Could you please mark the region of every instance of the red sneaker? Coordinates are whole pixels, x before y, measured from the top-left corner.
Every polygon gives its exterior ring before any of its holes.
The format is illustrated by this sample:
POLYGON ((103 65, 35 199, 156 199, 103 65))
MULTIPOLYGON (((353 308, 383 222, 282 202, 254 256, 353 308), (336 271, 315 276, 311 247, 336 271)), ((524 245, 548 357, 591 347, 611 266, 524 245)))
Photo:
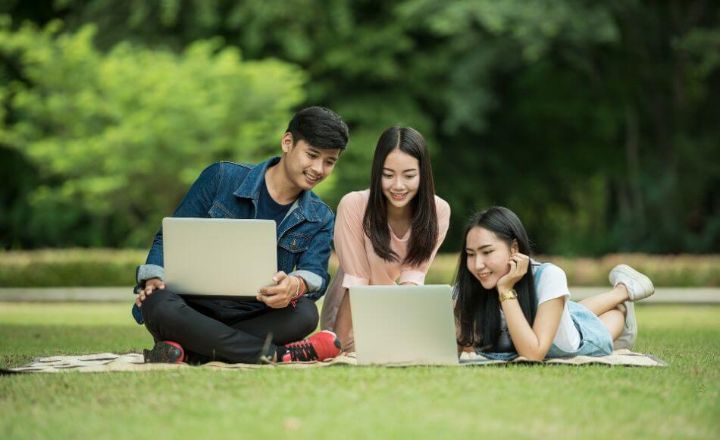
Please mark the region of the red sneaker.
POLYGON ((180 363, 184 362, 185 358, 184 350, 181 345, 173 341, 157 341, 151 350, 147 349, 143 350, 144 360, 145 363, 180 363))
POLYGON ((278 347, 278 362, 288 363, 291 362, 301 362, 322 361, 336 357, 340 353, 341 349, 340 341, 334 333, 327 330, 323 330, 303 340, 278 347))

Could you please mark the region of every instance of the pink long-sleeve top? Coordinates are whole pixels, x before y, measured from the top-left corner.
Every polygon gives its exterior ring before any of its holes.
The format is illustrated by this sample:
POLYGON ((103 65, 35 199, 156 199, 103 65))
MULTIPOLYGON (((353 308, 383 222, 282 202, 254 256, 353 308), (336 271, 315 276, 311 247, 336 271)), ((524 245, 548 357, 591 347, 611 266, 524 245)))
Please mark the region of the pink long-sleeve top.
POLYGON ((397 237, 390 228, 390 247, 399 257, 398 261, 391 262, 384 260, 376 254, 369 238, 363 231, 363 219, 369 198, 369 190, 347 193, 338 204, 334 234, 334 243, 343 276, 342 287, 347 288, 358 285, 383 285, 407 283, 422 285, 429 267, 446 235, 448 229, 451 210, 449 204, 439 197, 435 196, 438 224, 438 239, 430 259, 419 265, 411 266, 402 263, 407 254, 411 229, 402 237, 397 237))

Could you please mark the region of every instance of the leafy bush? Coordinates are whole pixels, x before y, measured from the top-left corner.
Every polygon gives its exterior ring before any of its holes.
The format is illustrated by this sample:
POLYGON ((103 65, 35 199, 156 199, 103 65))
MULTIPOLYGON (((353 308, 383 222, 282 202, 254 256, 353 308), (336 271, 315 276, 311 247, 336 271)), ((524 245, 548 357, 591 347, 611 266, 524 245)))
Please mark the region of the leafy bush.
POLYGON ((135 267, 144 261, 147 251, 143 250, 73 249, 65 250, 16 251, 6 252, 0 255, 0 286, 7 287, 55 287, 74 286, 78 287, 89 286, 134 286, 135 267))
POLYGON ((196 41, 180 54, 121 43, 105 54, 92 46, 96 30, 93 26, 82 27, 77 33, 60 33, 60 25, 54 21, 43 30, 27 25, 13 32, 7 22, 0 24, 0 59, 17 71, 13 75, 0 71, 0 77, 21 78, 10 82, 0 81, 0 99, 11 118, 0 117, 0 144, 18 150, 36 166, 41 183, 27 197, 27 216, 22 232, 44 246, 146 246, 164 215, 170 214, 195 177, 206 166, 217 160, 255 161, 279 150, 277 145, 293 108, 304 100, 302 70, 281 61, 243 61, 237 48, 223 46, 220 40, 196 41))
MULTIPOLYGON (((68 249, 64 250, 13 251, 0 254, 0 287, 118 286, 133 285, 136 266, 144 262, 147 250, 68 249)), ((540 256, 538 260, 552 262, 566 270, 570 286, 608 286, 607 274, 613 266, 622 262, 629 264, 648 274, 657 286, 692 287, 720 287, 720 255, 698 256, 687 255, 669 256, 655 256, 639 254, 616 254, 597 259, 583 258, 574 259, 540 256)), ((447 284, 452 282, 457 266, 458 258, 456 254, 439 254, 432 265, 425 281, 429 284, 447 284)), ((337 259, 333 256, 330 262, 330 271, 333 275, 337 267, 337 259)))

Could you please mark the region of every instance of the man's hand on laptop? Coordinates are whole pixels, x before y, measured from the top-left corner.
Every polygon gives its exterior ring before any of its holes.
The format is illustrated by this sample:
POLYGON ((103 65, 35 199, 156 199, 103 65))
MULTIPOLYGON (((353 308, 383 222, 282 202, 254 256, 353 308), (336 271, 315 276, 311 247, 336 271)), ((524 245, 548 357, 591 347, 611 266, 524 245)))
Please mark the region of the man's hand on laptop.
POLYGON ((151 294, 156 290, 165 288, 164 282, 158 278, 153 278, 146 280, 144 289, 139 290, 135 300, 135 304, 139 307, 141 307, 141 303, 151 294))
POLYGON ((292 300, 296 298, 296 293, 303 290, 303 280, 299 277, 293 276, 289 276, 281 270, 273 276, 273 280, 278 284, 268 286, 261 288, 259 293, 256 298, 267 305, 272 308, 282 308, 287 307, 292 300))

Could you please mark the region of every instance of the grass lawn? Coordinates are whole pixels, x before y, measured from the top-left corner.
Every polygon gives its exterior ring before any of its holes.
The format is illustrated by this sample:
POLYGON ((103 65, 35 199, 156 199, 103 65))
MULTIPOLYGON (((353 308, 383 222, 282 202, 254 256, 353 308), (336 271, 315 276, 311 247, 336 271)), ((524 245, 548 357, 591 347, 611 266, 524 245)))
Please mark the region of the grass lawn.
MULTIPOLYGON (((671 364, 666 368, 527 366, 458 368, 361 368, 343 367, 306 370, 271 369, 238 371, 207 371, 200 369, 166 372, 89 374, 73 373, 0 376, 0 439, 69 438, 184 438, 201 439, 278 437, 307 438, 484 438, 647 438, 720 439, 720 306, 637 306, 641 332, 636 350, 657 355, 671 364)), ((137 351, 150 345, 150 337, 129 319, 129 305, 107 304, 32 304, 0 303, 0 366, 15 366, 41 355, 137 351)))

